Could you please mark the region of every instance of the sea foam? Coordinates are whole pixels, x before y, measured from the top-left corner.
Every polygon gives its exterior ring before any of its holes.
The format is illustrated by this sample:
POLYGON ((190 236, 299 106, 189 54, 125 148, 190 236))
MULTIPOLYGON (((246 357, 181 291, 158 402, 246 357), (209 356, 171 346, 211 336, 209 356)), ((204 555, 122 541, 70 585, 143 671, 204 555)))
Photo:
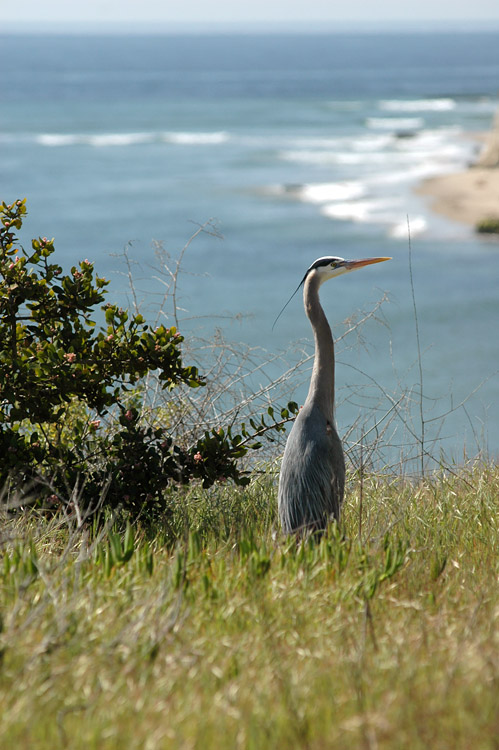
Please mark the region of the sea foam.
POLYGON ((342 201, 356 199, 364 195, 366 191, 365 186, 359 182, 352 181, 348 182, 308 184, 304 185, 300 188, 297 191, 301 199, 306 202, 317 203, 323 203, 331 201, 342 201))
POLYGON ((60 147, 78 145, 83 145, 100 148, 111 147, 123 147, 154 143, 167 143, 179 145, 213 145, 223 143, 229 140, 229 134, 224 131, 214 132, 153 132, 119 133, 99 133, 95 134, 81 133, 70 134, 52 133, 41 133, 34 136, 33 140, 41 146, 54 147, 60 147))
POLYGON ((367 127, 374 129, 391 130, 395 131, 406 130, 416 130, 424 126, 424 119, 420 117, 403 118, 383 117, 369 117, 366 121, 367 127))
POLYGON ((439 98, 435 99, 399 100, 382 100, 378 103, 381 110, 397 112, 413 112, 436 111, 448 111, 456 108, 456 102, 450 98, 439 98))
POLYGON ((212 145, 226 143, 229 139, 229 134, 225 131, 217 131, 215 132, 166 132, 162 134, 162 140, 169 143, 183 145, 212 145))

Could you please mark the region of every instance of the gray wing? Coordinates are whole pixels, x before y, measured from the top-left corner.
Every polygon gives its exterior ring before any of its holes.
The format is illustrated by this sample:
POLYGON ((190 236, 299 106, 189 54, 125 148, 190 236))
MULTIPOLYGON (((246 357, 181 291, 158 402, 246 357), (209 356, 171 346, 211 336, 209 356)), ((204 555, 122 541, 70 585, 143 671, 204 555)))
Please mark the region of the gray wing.
POLYGON ((341 505, 343 500, 345 475, 345 467, 342 446, 332 421, 327 419, 317 407, 304 407, 296 419, 286 445, 281 467, 278 502, 280 519, 284 533, 289 533, 302 529, 318 530, 325 529, 331 518, 339 519, 341 505))

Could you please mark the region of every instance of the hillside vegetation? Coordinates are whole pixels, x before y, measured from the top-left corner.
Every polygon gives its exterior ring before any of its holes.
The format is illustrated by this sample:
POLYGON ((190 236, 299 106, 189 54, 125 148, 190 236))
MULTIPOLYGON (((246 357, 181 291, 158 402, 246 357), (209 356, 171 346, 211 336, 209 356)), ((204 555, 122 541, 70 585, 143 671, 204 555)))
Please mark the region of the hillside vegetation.
POLYGON ((1 537, 1 603, 2 619, 0 689, 2 708, 0 747, 36 750, 59 748, 110 750, 120 748, 381 748, 496 749, 499 726, 499 513, 499 470, 486 464, 441 473, 413 482, 402 478, 376 475, 350 478, 343 523, 318 544, 281 539, 277 533, 275 477, 264 473, 249 486, 179 489, 173 508, 155 531, 110 520, 79 529, 72 514, 47 517, 35 511, 17 516, 4 514, 1 537))

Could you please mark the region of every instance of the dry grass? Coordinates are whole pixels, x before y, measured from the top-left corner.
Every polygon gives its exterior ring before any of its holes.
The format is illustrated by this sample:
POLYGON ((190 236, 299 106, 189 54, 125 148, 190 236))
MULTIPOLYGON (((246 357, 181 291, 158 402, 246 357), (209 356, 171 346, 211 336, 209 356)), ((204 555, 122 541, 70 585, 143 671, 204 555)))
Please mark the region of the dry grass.
POLYGON ((226 487, 210 492, 190 490, 179 504, 179 524, 184 523, 184 542, 173 547, 164 531, 152 536, 143 531, 78 532, 69 524, 35 517, 3 520, 1 597, 2 619, 0 688, 3 712, 0 728, 1 748, 151 748, 370 748, 497 749, 499 732, 499 470, 485 464, 450 474, 441 473, 417 482, 373 475, 350 481, 342 534, 334 530, 318 546, 273 539, 276 493, 271 479, 262 479, 245 491, 226 487))

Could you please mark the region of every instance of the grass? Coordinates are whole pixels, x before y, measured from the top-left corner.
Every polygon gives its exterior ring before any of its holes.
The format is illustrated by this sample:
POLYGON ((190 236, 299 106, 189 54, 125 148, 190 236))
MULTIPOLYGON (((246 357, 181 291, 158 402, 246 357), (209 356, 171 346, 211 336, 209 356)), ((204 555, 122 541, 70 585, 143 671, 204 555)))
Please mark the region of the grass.
POLYGON ((290 748, 497 749, 499 745, 499 468, 486 463, 413 481, 373 475, 350 479, 341 533, 335 528, 318 544, 276 539, 275 483, 265 475, 244 491, 226 486, 210 491, 193 489, 178 498, 176 515, 155 532, 137 528, 77 530, 67 521, 33 515, 3 519, 0 572, 2 617, 0 687, 3 716, 0 723, 0 747, 37 749, 198 748, 290 748))

